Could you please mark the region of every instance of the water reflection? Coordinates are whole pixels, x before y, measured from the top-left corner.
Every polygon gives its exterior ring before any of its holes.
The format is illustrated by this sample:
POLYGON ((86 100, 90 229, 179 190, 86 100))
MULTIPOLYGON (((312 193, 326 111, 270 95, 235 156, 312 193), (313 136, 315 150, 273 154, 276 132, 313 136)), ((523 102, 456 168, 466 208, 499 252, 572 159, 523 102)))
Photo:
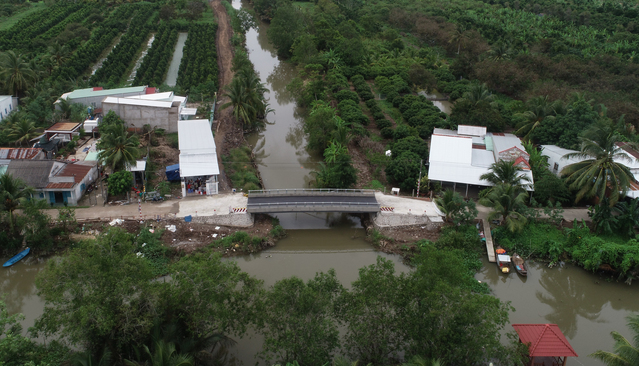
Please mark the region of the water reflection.
MULTIPOLYGON (((43 313, 44 305, 41 299, 37 296, 37 290, 35 284, 35 277, 44 267, 46 263, 42 260, 38 260, 33 257, 27 257, 26 259, 10 267, 0 269, 0 296, 7 305, 8 314, 24 313, 25 318, 21 323, 25 333, 28 327, 33 326, 36 317, 43 313)), ((3 263, 10 258, 0 258, 0 262, 3 263)))
POLYGON ((279 63, 273 70, 270 75, 266 78, 266 82, 270 84, 276 100, 280 104, 288 104, 294 102, 293 96, 286 88, 293 78, 297 77, 297 71, 292 65, 285 63, 279 63))
POLYGON ((636 283, 630 286, 612 281, 569 264, 562 267, 549 269, 543 263, 529 263, 528 277, 525 279, 515 273, 504 275, 498 272, 497 266, 484 259, 484 266, 476 278, 481 281, 487 282, 495 295, 503 301, 510 301, 516 311, 510 315, 510 323, 553 323, 557 324, 580 356, 576 360, 583 365, 603 365, 599 362, 586 356, 598 349, 612 350, 612 341, 607 335, 614 330, 627 333, 625 317, 639 310, 639 287, 636 283))
POLYGON ((603 306, 608 300, 596 295, 597 288, 586 284, 582 281, 576 281, 567 273, 561 269, 554 270, 556 273, 547 273, 548 269, 544 267, 539 283, 545 291, 536 291, 535 296, 542 303, 548 305, 554 310, 544 317, 551 323, 561 324, 560 328, 565 335, 569 338, 574 338, 577 331, 577 315, 591 321, 602 322, 598 320, 603 306))

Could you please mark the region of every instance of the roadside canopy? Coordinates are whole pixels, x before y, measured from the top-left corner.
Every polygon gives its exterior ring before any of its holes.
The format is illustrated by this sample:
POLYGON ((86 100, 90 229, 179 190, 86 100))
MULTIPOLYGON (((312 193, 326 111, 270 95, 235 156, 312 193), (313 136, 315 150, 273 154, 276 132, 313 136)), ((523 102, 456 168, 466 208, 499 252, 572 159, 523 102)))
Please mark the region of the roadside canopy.
POLYGON ((168 181, 180 181, 180 173, 179 168, 180 170, 180 166, 179 164, 175 164, 173 165, 167 166, 165 171, 166 175, 168 181))

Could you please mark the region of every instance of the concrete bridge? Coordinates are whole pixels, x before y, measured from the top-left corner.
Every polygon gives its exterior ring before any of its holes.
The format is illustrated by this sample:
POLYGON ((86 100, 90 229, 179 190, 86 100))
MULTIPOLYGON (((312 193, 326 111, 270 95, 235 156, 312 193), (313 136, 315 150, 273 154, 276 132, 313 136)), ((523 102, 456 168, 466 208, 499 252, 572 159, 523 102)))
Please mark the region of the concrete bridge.
POLYGON ((333 212, 356 213, 375 213, 380 212, 380 206, 376 198, 375 190, 357 189, 273 189, 271 190, 251 190, 248 195, 247 210, 248 213, 274 213, 297 212, 333 212))

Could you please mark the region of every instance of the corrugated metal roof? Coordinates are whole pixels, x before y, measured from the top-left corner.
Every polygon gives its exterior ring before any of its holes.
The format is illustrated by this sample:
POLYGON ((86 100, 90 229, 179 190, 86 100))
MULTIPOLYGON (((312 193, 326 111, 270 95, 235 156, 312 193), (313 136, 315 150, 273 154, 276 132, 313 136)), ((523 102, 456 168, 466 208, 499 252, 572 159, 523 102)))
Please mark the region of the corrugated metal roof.
POLYGON ((472 137, 433 134, 431 138, 431 143, 429 157, 430 162, 444 162, 470 165, 472 160, 472 137))
POLYGON ((76 183, 66 182, 68 183, 50 183, 44 188, 49 189, 66 189, 73 188, 76 183))
POLYGON ((493 134, 492 141, 493 139, 494 152, 499 153, 509 149, 513 147, 516 147, 525 152, 525 149, 521 143, 521 140, 517 136, 510 134, 493 134))
POLYGON ((48 179, 55 161, 49 160, 12 160, 9 164, 6 173, 11 174, 14 178, 18 178, 24 181, 29 186, 35 188, 44 188, 48 183, 48 179))
POLYGON ((142 172, 146 170, 146 161, 144 160, 137 160, 135 166, 131 166, 127 167, 127 170, 132 172, 141 171, 143 171, 142 172))
POLYGON ((48 128, 44 131, 74 131, 75 129, 79 129, 79 128, 81 124, 79 123, 65 122, 59 122, 48 128))
POLYGON ((56 175, 57 176, 75 177, 74 178, 75 183, 80 183, 90 171, 93 166, 72 163, 74 164, 68 164, 63 168, 61 172, 56 175))
POLYGON ((37 148, 0 148, 0 159, 32 159, 42 152, 42 150, 37 148))
POLYGON ((472 149, 472 158, 471 165, 479 167, 490 167, 495 161, 494 157, 492 152, 481 149, 472 149))
POLYGON ((172 92, 163 92, 161 93, 147 94, 131 96, 125 98, 138 99, 147 100, 168 101, 173 101, 174 93, 172 92))
POLYGON ((485 136, 487 131, 486 127, 479 126, 463 125, 458 125, 458 131, 457 129, 458 134, 463 135, 476 136, 481 137, 485 136))
POLYGON ((107 103, 114 104, 127 105, 144 106, 148 107, 165 108, 171 108, 173 103, 168 101, 163 101, 147 100, 135 98, 125 98, 111 97, 107 97, 102 101, 103 104, 103 108, 105 108, 104 104, 107 103))
POLYGON ((216 153, 208 153, 206 154, 180 154, 179 161, 180 176, 184 177, 219 175, 219 168, 216 153))
POLYGON ((463 164, 458 164, 443 162, 430 162, 429 167, 428 176, 431 181, 435 181, 452 182, 484 186, 489 186, 490 184, 486 181, 479 179, 481 175, 489 172, 488 167, 481 167, 463 164))
POLYGON ((67 95, 67 99, 69 98, 73 99, 89 97, 93 97, 113 95, 131 93, 144 93, 147 87, 148 86, 137 86, 135 87, 119 88, 115 89, 99 90, 94 90, 94 88, 79 89, 72 92, 67 95))
POLYGON ((85 161, 96 161, 98 160, 98 156, 99 152, 98 151, 94 151, 92 152, 88 152, 85 158, 85 161))
POLYGON ((206 153, 215 152, 216 147, 211 128, 207 120, 183 120, 178 122, 178 136, 180 153, 206 153))
POLYGON ((556 324, 511 324, 519 336, 521 342, 525 344, 529 344, 529 355, 532 357, 565 357, 567 356, 574 357, 578 356, 559 328, 556 324))

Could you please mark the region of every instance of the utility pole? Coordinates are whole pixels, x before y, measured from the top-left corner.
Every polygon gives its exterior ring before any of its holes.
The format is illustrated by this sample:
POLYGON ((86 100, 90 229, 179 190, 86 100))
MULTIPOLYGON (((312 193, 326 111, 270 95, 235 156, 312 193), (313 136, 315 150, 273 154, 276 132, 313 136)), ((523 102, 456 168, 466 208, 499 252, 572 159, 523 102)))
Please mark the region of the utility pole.
POLYGON ((417 189, 417 197, 419 197, 420 185, 421 181, 422 169, 423 163, 423 159, 420 159, 420 170, 418 182, 417 189))

